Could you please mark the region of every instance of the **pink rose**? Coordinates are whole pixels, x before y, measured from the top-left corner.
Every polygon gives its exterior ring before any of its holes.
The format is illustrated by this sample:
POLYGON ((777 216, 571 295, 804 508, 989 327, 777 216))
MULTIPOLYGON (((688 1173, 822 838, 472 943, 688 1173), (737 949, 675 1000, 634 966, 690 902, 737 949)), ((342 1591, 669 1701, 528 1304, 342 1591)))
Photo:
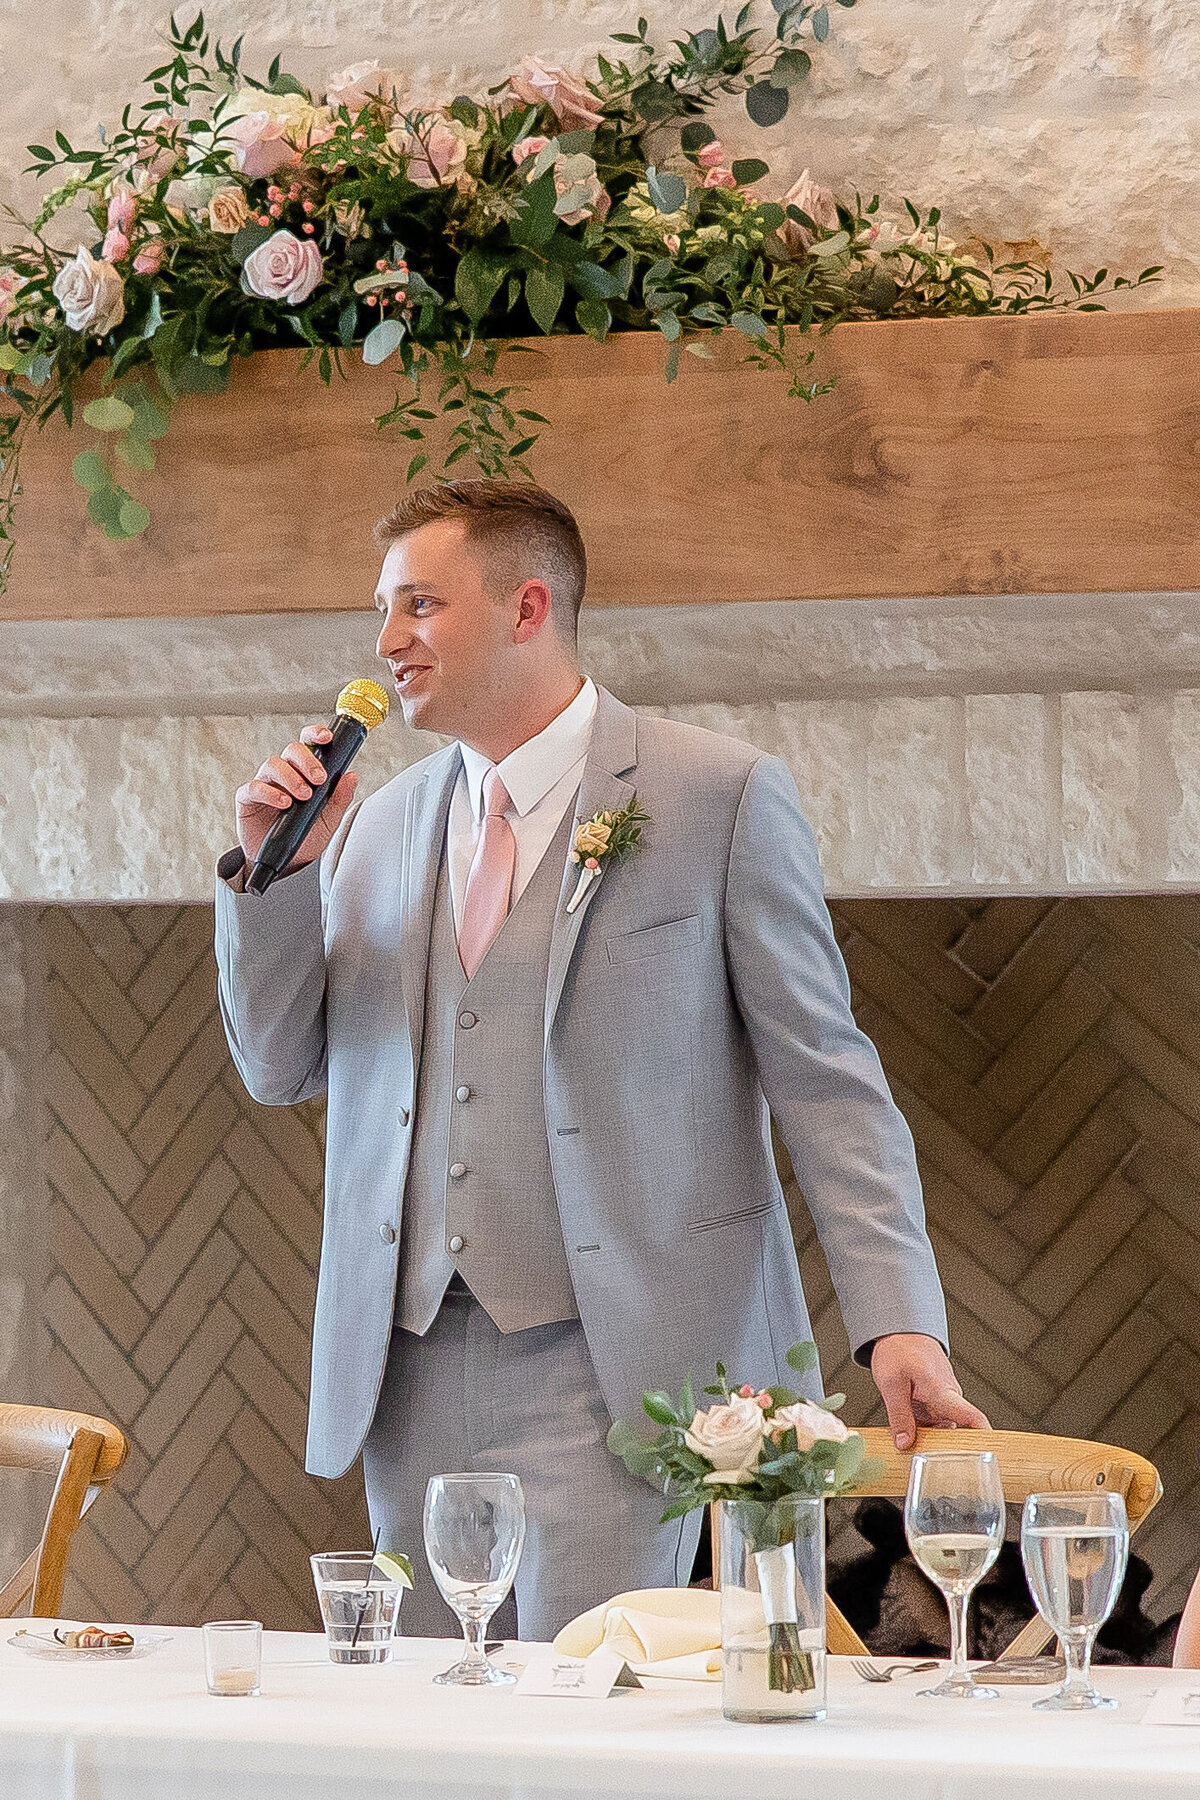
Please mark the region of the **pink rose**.
POLYGON ((136 214, 137 205, 136 198, 131 188, 123 186, 116 189, 109 199, 106 222, 109 231, 118 230, 128 237, 136 214))
POLYGON ((674 233, 666 233, 663 239, 664 246, 672 256, 677 255, 681 246, 681 241, 679 236, 674 233))
POLYGON ((418 187, 431 188, 453 182, 463 169, 469 148, 475 139, 456 119, 431 114, 414 120, 414 129, 396 129, 388 134, 388 142, 407 159, 406 171, 409 179, 418 187))
POLYGON ((702 185, 706 188, 717 188, 736 189, 738 184, 731 170, 715 166, 708 168, 702 185))
POLYGON ((299 154, 287 138, 289 123, 287 116, 274 115, 264 110, 241 115, 221 127, 222 141, 228 143, 238 168, 251 180, 267 178, 282 168, 294 165, 300 161, 299 154))
POLYGON ((520 166, 527 158, 540 152, 550 141, 546 136, 531 136, 518 141, 513 147, 511 153, 514 163, 520 166))
POLYGON ((720 164, 725 153, 723 144, 718 138, 699 149, 696 160, 701 167, 707 169, 712 168, 720 164))
POLYGON ((134 258, 132 267, 136 273, 151 276, 158 273, 165 256, 165 246, 160 239, 150 239, 142 247, 134 258))
POLYGON ((24 279, 11 269, 0 266, 0 324, 5 320, 13 309, 18 291, 24 284, 24 279))
POLYGON ((106 232, 101 253, 104 261, 114 263, 126 256, 130 247, 129 239, 122 230, 114 226, 106 232))
MULTIPOLYGON (((821 231, 837 230, 838 221, 835 201, 831 191, 817 184, 806 168, 783 197, 781 203, 785 208, 791 204, 807 215, 821 231)), ((813 241, 814 233, 796 221, 787 217, 776 230, 776 234, 793 258, 806 254, 813 241)))
POLYGON ((556 65, 546 64, 536 57, 527 57, 509 78, 509 89, 515 98, 528 104, 548 105, 555 114, 561 125, 568 129, 598 126, 603 120, 603 114, 596 110, 596 98, 588 91, 582 79, 556 65))
POLYGON ((280 229, 247 257, 243 266, 243 283, 248 291, 267 300, 284 301, 293 306, 299 305, 311 295, 323 278, 323 264, 320 252, 315 242, 298 238, 289 231, 280 229))
POLYGON ((186 122, 164 110, 147 115, 140 127, 141 144, 136 158, 142 181, 152 184, 172 172, 180 161, 183 151, 180 135, 186 122))

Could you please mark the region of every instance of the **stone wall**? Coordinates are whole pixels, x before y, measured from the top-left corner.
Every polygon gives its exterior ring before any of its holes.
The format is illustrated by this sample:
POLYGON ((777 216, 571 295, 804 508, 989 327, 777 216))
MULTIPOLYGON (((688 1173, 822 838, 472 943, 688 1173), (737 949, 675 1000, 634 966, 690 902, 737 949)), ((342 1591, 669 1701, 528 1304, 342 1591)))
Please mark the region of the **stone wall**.
MULTIPOLYGON (((741 116, 730 138, 766 158, 784 181, 807 165, 846 194, 857 188, 942 205, 952 231, 976 230, 993 242, 1039 240, 1073 268, 1168 266, 1169 280, 1139 298, 1145 304, 1195 304, 1200 292, 1200 225, 1192 197, 1200 165, 1200 9, 1186 0, 889 0, 861 0, 853 12, 833 5, 833 31, 802 102, 778 130, 760 133, 741 116)), ((354 58, 375 56, 413 73, 416 99, 482 88, 529 51, 579 65, 644 10, 664 42, 674 30, 711 23, 716 0, 673 0, 665 6, 630 0, 468 0, 447 9, 423 0, 282 0, 266 10, 215 0, 204 9, 212 29, 230 40, 245 28, 256 67, 281 52, 288 67, 313 84, 354 58)), ((18 176, 28 141, 49 142, 56 126, 81 139, 118 114, 153 55, 153 34, 167 22, 168 0, 48 0, 40 6, 10 3, 0 15, 0 196, 28 204, 33 186, 18 176)))

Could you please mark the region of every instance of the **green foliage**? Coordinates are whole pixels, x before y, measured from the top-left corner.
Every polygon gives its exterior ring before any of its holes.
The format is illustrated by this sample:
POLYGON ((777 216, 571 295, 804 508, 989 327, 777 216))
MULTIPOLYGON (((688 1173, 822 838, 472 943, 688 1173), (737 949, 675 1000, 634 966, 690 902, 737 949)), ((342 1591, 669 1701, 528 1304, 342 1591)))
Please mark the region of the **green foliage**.
MULTIPOLYGON (((199 15, 170 25, 165 58, 145 76, 143 94, 89 146, 53 130, 29 147, 30 167, 49 190, 34 220, 0 255, 7 315, 0 325, 0 589, 11 552, 22 436, 57 411, 99 433, 102 450, 83 452, 74 465, 93 520, 112 537, 145 530, 145 508, 117 482, 114 470, 150 472, 174 400, 220 396, 235 358, 291 345, 327 384, 349 355, 398 369, 396 399, 376 423, 409 443, 409 481, 436 462, 426 429, 444 421, 440 474, 470 459, 482 474, 529 476, 541 417, 518 405, 519 386, 493 380, 500 350, 532 335, 656 330, 665 341, 664 379, 678 379, 682 352, 704 359, 710 338, 733 330, 749 364, 785 380, 788 395, 810 402, 827 392, 808 340, 844 321, 1099 308, 1104 294, 1156 279, 1157 267, 1133 277, 1068 273, 1064 292, 1039 263, 999 260, 985 244, 960 247, 947 238, 937 206, 889 221, 876 197, 837 205, 837 225, 821 224, 783 197, 750 193, 770 180, 767 162, 731 151, 730 169, 708 186, 698 160, 716 136, 706 114, 740 95, 752 125, 776 126, 795 105, 832 29, 828 5, 804 0, 754 0, 660 49, 643 17, 598 57, 586 89, 600 124, 567 129, 549 105, 516 102, 504 81, 484 95, 456 95, 440 113, 399 110, 392 99, 319 112, 325 131, 277 181, 248 179, 232 160, 226 133, 233 94, 269 110, 274 95, 322 104, 276 57, 260 76, 243 65, 241 38, 226 50, 199 15), (123 318, 102 333, 68 328, 52 286, 77 241, 99 258, 114 193, 132 195, 130 249, 114 266, 123 286, 123 318), (254 250, 281 230, 321 254, 320 281, 300 300, 255 294, 244 266, 254 250), (464 134, 462 166, 432 179, 421 151, 434 118, 464 134), (45 230, 72 202, 85 223, 66 251, 48 242, 45 230), (236 210, 238 230, 220 230, 208 208, 218 190, 236 210), (519 164, 513 149, 532 135, 549 141, 519 164), (105 365, 101 385, 80 386, 94 362, 105 365)), ((809 201, 828 221, 832 198, 809 201)))

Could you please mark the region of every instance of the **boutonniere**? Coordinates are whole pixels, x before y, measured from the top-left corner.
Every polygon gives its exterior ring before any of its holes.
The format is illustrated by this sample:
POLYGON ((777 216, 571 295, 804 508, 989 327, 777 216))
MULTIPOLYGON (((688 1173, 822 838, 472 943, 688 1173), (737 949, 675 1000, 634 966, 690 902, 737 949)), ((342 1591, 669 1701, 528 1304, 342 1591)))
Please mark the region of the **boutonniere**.
POLYGON ((603 811, 577 826, 569 859, 582 869, 573 895, 566 908, 568 915, 575 911, 594 882, 598 881, 610 861, 621 861, 624 857, 641 848, 641 826, 648 821, 648 815, 638 808, 636 792, 627 808, 619 812, 603 811))

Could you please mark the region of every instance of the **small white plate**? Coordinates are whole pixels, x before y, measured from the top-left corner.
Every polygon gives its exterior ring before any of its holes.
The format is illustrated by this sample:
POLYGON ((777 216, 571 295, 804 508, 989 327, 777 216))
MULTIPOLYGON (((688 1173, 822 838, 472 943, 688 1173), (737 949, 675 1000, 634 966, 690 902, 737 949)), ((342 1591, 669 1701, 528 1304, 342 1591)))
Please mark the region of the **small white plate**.
POLYGON ((170 1640, 170 1634, 137 1631, 133 1633, 136 1642, 130 1647, 124 1648, 111 1646, 76 1648, 60 1643, 52 1634, 23 1630, 8 1639, 8 1644, 38 1658, 50 1660, 130 1660, 150 1655, 170 1640))

